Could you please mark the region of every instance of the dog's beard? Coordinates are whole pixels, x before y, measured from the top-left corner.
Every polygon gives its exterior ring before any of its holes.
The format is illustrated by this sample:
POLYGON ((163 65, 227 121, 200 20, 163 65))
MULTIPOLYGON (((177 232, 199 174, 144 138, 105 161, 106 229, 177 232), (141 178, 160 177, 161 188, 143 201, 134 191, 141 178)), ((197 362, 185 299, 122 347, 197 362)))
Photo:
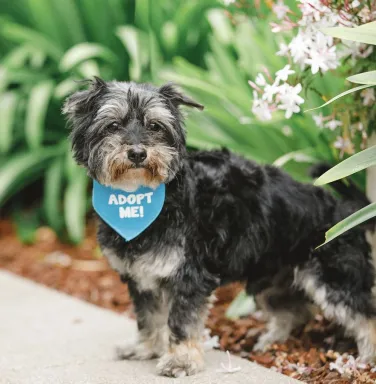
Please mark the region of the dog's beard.
POLYGON ((98 180, 101 184, 124 190, 128 192, 132 192, 136 190, 141 186, 146 186, 154 189, 159 185, 171 179, 174 174, 172 164, 175 163, 178 155, 174 148, 168 146, 160 145, 145 148, 147 152, 147 157, 144 162, 137 166, 128 160, 126 154, 129 147, 126 145, 121 145, 102 155, 103 161, 102 169, 99 176, 97 175, 98 180))

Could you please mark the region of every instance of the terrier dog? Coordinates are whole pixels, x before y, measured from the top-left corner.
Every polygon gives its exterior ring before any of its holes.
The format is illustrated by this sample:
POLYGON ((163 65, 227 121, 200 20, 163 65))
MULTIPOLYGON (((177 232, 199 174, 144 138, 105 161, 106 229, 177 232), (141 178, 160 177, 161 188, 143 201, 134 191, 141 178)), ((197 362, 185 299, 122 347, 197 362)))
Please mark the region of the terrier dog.
POLYGON ((157 367, 158 374, 175 377, 195 374, 204 368, 204 359, 201 338, 211 294, 219 285, 232 281, 245 281, 248 294, 258 295, 270 318, 267 332, 260 337, 254 349, 262 350, 272 343, 286 340, 293 329, 307 320, 309 314, 308 307, 313 302, 321 308, 325 316, 338 322, 356 339, 360 356, 367 361, 376 357, 376 306, 372 291, 375 274, 364 228, 357 227, 324 246, 314 250, 323 240, 324 229, 330 227, 364 204, 345 199, 338 199, 324 189, 295 181, 281 170, 269 165, 260 165, 224 150, 187 152, 181 106, 204 108, 170 83, 160 87, 129 82, 106 82, 96 77, 88 90, 77 92, 66 100, 63 110, 72 125, 71 137, 74 156, 78 164, 86 168, 90 177, 104 185, 132 191, 140 186, 155 187, 164 182, 166 189, 166 197, 161 213, 149 227, 133 240, 127 241, 99 218, 98 240, 104 255, 128 284, 135 308, 139 332, 138 343, 118 349, 119 357, 125 359, 150 359, 160 357, 157 367))

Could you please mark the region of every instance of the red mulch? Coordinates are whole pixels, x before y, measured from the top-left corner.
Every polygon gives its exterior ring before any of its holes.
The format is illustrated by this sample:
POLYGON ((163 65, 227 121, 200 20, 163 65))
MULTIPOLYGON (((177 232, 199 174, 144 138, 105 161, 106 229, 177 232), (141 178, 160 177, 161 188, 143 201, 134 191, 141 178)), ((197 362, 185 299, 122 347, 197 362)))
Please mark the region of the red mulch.
MULTIPOLYGON (((253 353, 252 348, 259 334, 263 331, 265 326, 262 320, 251 316, 234 321, 225 318, 225 311, 231 301, 242 288, 241 284, 232 284, 217 290, 216 295, 218 299, 210 313, 207 324, 213 335, 219 335, 220 349, 227 350, 267 367, 309 383, 337 384, 354 383, 376 383, 376 373, 371 373, 370 367, 363 369, 351 367, 343 376, 335 370, 331 371, 328 366, 342 353, 346 352, 356 357, 356 349, 350 341, 343 338, 338 329, 319 315, 302 329, 296 331, 286 343, 273 345, 266 353, 253 353)), ((131 303, 127 288, 120 280, 117 274, 109 268, 107 263, 98 250, 95 238, 95 229, 93 225, 89 226, 86 239, 79 247, 61 243, 51 229, 44 227, 38 230, 36 243, 32 245, 24 245, 19 242, 10 222, 6 220, 0 220, 0 267, 12 272, 105 308, 119 312, 127 311, 132 316, 131 303)))

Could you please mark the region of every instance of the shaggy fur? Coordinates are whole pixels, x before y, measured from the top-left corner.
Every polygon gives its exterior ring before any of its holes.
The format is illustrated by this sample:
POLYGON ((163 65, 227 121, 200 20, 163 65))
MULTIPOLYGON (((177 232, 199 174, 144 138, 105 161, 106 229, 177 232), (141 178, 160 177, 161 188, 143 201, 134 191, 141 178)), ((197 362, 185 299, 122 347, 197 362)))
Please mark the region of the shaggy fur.
POLYGON ((322 242, 325 230, 364 204, 345 199, 339 200, 323 189, 297 182, 281 170, 271 166, 262 166, 226 151, 200 151, 187 153, 180 105, 203 108, 169 84, 158 88, 151 85, 120 82, 104 82, 97 78, 88 90, 76 93, 67 100, 64 107, 72 126, 71 137, 75 159, 88 170, 90 176, 102 183, 126 190, 134 190, 141 185, 155 186, 162 182, 166 184, 166 199, 161 213, 153 224, 132 241, 127 242, 99 218, 98 240, 104 253, 129 287, 135 306, 140 336, 138 343, 118 349, 119 357, 129 359, 145 359, 161 357, 157 367, 159 374, 176 377, 194 374, 204 368, 203 355, 200 341, 210 295, 221 284, 237 280, 246 281, 248 294, 258 295, 260 303, 270 316, 268 330, 259 340, 255 349, 263 349, 273 342, 285 340, 293 328, 307 320, 310 301, 320 306, 326 316, 342 324, 357 341, 360 355, 365 359, 373 359, 376 354, 375 302, 371 292, 375 278, 369 247, 365 239, 364 228, 355 228, 314 252, 314 247, 322 242), (129 151, 140 151, 144 154, 135 162, 129 151))

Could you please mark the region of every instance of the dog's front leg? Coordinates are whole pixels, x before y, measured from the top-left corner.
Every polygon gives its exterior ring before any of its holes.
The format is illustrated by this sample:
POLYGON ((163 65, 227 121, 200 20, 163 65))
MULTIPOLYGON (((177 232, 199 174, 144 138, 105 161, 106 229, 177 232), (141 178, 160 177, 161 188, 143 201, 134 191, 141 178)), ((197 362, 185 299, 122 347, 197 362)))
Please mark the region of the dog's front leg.
POLYGON ((170 331, 168 351, 160 358, 157 366, 157 370, 159 374, 172 377, 181 377, 195 374, 204 369, 204 355, 201 343, 202 332, 207 313, 209 291, 207 294, 202 292, 198 289, 195 291, 185 289, 187 282, 181 282, 180 289, 175 290, 172 300, 168 320, 168 326, 170 331))
POLYGON ((142 360, 151 359, 159 357, 167 350, 168 340, 168 329, 167 325, 168 307, 163 295, 159 290, 155 291, 143 291, 139 290, 135 282, 129 281, 128 283, 129 291, 133 300, 137 317, 137 323, 139 332, 137 343, 126 344, 122 346, 118 346, 116 351, 119 358, 124 359, 142 360))

